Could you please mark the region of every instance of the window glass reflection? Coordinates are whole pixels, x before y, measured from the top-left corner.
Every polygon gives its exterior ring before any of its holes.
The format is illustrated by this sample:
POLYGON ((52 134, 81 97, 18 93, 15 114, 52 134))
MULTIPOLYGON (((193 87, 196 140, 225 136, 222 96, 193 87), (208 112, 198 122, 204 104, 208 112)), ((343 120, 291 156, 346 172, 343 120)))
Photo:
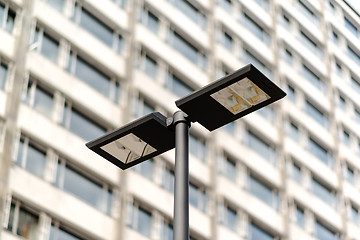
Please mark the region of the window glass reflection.
POLYGON ((250 232, 251 240, 274 240, 275 238, 268 233, 263 230, 257 226, 255 224, 251 223, 250 228, 250 232))

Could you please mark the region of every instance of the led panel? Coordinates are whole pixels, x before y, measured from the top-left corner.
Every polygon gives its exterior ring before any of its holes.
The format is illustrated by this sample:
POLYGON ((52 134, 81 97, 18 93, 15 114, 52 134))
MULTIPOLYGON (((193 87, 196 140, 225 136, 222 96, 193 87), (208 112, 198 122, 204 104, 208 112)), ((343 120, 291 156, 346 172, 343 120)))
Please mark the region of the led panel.
POLYGON ((210 131, 212 131, 248 114, 274 102, 287 95, 255 67, 250 64, 226 76, 176 101, 176 106, 186 113, 193 122, 198 122, 210 131))
POLYGON ((86 146, 98 154, 122 169, 126 169, 137 164, 161 154, 175 147, 175 138, 174 131, 169 130, 166 126, 166 117, 159 113, 155 112, 145 116, 99 138, 93 141, 86 143, 86 146))

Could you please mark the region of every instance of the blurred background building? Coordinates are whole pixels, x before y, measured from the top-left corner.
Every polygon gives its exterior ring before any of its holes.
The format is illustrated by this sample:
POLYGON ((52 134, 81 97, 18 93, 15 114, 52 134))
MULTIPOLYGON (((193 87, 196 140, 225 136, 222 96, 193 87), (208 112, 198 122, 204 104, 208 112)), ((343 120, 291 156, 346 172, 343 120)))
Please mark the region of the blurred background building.
POLYGON ((46 240, 116 240, 172 239, 173 188, 174 178, 174 150, 123 172, 85 148, 84 143, 149 112, 158 111, 169 117, 176 109, 175 100, 251 62, 288 93, 285 99, 211 133, 196 123, 190 130, 190 235, 193 240, 284 240, 340 240, 360 239, 360 15, 349 1, 336 0, 0 0, 0 215, 1 221, 0 239, 5 240, 35 239, 46 240))

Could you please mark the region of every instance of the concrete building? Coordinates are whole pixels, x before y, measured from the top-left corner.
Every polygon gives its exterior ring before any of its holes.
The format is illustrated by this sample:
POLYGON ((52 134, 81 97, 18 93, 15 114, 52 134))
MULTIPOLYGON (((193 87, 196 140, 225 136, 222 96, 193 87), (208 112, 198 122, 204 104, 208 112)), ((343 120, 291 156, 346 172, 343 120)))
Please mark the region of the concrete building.
POLYGON ((2 225, 0 236, 2 240, 38 239, 43 240, 85 239, 90 240, 123 240, 172 239, 172 229, 174 166, 174 150, 123 172, 85 148, 84 143, 149 112, 158 111, 169 117, 176 109, 175 100, 251 62, 287 92, 288 96, 279 102, 211 133, 197 124, 192 125, 190 136, 190 239, 203 240, 306 240, 360 239, 360 16, 348 1, 342 0, 19 0, 0 0, 0 217, 2 225))

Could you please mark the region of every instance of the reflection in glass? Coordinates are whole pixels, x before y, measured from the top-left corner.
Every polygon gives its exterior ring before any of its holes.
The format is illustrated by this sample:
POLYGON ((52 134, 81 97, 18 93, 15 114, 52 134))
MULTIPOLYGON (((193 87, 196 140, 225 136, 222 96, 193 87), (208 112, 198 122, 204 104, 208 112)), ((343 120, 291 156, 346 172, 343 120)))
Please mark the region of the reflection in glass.
POLYGON ((19 213, 18 226, 16 231, 17 235, 21 236, 26 239, 33 240, 37 239, 38 227, 38 217, 29 212, 24 209, 20 208, 19 213))

